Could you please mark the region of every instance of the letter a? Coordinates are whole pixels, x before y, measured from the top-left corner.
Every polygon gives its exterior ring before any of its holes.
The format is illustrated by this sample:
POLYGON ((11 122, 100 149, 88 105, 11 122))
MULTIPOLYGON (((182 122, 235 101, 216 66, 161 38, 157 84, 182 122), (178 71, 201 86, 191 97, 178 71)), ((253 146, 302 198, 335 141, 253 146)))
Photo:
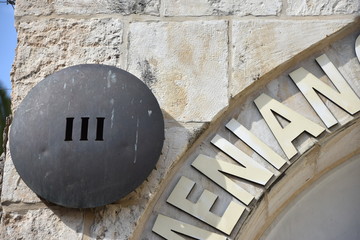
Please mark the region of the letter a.
POLYGON ((265 94, 261 94, 256 100, 255 98, 255 103, 261 114, 276 138, 278 142, 288 158, 290 159, 297 154, 297 150, 291 142, 298 137, 301 133, 306 132, 310 133, 312 136, 316 137, 322 133, 325 129, 319 125, 311 121, 279 102, 265 94), (273 112, 277 113, 286 119, 290 122, 286 127, 282 128, 275 116, 273 112))

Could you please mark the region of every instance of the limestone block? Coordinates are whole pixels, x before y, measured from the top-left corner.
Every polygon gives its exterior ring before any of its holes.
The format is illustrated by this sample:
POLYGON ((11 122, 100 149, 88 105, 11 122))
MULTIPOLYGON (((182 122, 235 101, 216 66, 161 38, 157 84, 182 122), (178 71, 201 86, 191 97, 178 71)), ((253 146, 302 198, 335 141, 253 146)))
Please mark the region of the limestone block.
POLYGON ((256 209, 252 209, 252 211, 249 216, 249 217, 246 222, 241 229, 241 230, 235 239, 256 239, 257 236, 256 236, 259 231, 267 222, 269 220, 267 212, 268 207, 267 204, 266 195, 255 208, 256 209))
POLYGON ((161 176, 161 180, 165 174, 168 169, 182 156, 191 145, 194 141, 206 128, 206 124, 200 123, 193 123, 181 124, 173 122, 165 122, 165 139, 164 144, 161 155, 157 163, 156 168, 159 171, 163 172, 163 176, 161 176))
MULTIPOLYGON (((160 4, 160 0, 107 0, 107 7, 110 12, 119 13, 124 15, 135 14, 159 15, 160 4)), ((68 0, 69 2, 72 0, 68 0)))
POLYGON ((0 157, 0 195, 1 193, 3 179, 4 167, 5 156, 5 153, 2 153, 0 157))
POLYGON ((1 204, 20 203, 18 202, 27 203, 37 203, 41 202, 41 201, 34 192, 30 190, 27 186, 22 180, 16 170, 11 158, 9 150, 7 152, 5 164, 4 169, 3 183, 1 195, 1 204))
POLYGON ((280 13, 282 5, 282 1, 277 0, 273 1, 269 0, 262 1, 258 0, 254 1, 242 1, 220 0, 202 0, 198 1, 182 0, 168 0, 164 2, 164 12, 165 16, 192 16, 215 15, 233 15, 244 16, 249 15, 260 16, 277 15, 280 13))
POLYGON ((302 159, 295 163, 284 173, 285 175, 270 191, 267 196, 268 204, 268 217, 272 217, 277 215, 291 198, 295 197, 299 192, 299 191, 315 174, 316 164, 316 160, 319 155, 319 147, 315 147, 309 154, 302 159))
POLYGON ((41 15, 60 14, 102 14, 119 13, 123 15, 136 14, 140 14, 159 15, 159 7, 160 5, 159 0, 151 0, 147 1, 143 0, 96 0, 80 0, 76 1, 66 0, 54 0, 50 1, 46 0, 18 0, 16 2, 15 15, 18 16, 33 15, 37 16, 41 15))
POLYGON ((325 15, 348 14, 354 14, 359 13, 360 9, 360 2, 357 0, 332 0, 328 1, 314 0, 310 1, 302 0, 287 0, 288 7, 286 11, 286 15, 325 15))
POLYGON ((52 239, 82 239, 83 214, 78 210, 69 210, 63 209, 59 210, 43 209, 39 209, 37 210, 30 210, 17 212, 5 213, 2 218, 0 229, 0 238, 9 240, 22 239, 41 239, 45 240, 52 239))
POLYGON ((33 21, 28 21, 20 22, 18 29, 18 45, 12 74, 13 84, 12 99, 13 109, 15 109, 30 89, 37 83, 54 72, 73 65, 89 63, 96 63, 112 65, 119 67, 124 50, 122 45, 123 39, 123 23, 119 20, 106 18, 104 19, 84 19, 80 20, 70 19, 44 19, 33 21))
POLYGON ((357 152, 359 155, 360 145, 360 122, 358 119, 353 125, 343 130, 331 139, 323 143, 322 146, 321 152, 317 160, 317 166, 316 171, 321 172, 326 170, 334 164, 336 164, 347 159, 355 153, 357 152))
POLYGON ((47 0, 17 0, 16 3, 15 12, 15 16, 34 15, 36 16, 41 15, 49 15, 53 13, 54 11, 53 7, 53 3, 51 0, 51 2, 47 0))
POLYGON ((128 206, 125 204, 108 205, 101 210, 97 210, 95 214, 95 218, 93 224, 90 229, 90 239, 116 239, 123 240, 130 239, 135 228, 137 224, 138 219, 144 209, 144 204, 145 200, 138 197, 142 195, 137 195, 133 197, 133 199, 129 200, 128 206))
POLYGON ((343 20, 304 20, 300 21, 292 20, 288 20, 284 21, 280 20, 244 20, 234 21, 232 27, 233 44, 232 65, 232 80, 230 84, 230 88, 231 96, 235 96, 266 73, 273 69, 280 64, 290 59, 299 53, 335 32, 351 22, 351 19, 343 20))
POLYGON ((157 22, 144 23, 140 22, 130 24, 128 70, 140 78, 151 88, 158 100, 162 109, 172 118, 178 121, 199 121, 203 122, 210 121, 217 113, 228 105, 227 60, 228 56, 227 43, 227 21, 189 21, 180 23, 174 22, 161 23, 157 22))
POLYGON ((54 1, 53 2, 53 8, 55 13, 60 14, 89 14, 104 13, 108 13, 108 10, 107 5, 108 1, 106 0, 80 0, 76 1, 66 0, 56 0, 54 1))

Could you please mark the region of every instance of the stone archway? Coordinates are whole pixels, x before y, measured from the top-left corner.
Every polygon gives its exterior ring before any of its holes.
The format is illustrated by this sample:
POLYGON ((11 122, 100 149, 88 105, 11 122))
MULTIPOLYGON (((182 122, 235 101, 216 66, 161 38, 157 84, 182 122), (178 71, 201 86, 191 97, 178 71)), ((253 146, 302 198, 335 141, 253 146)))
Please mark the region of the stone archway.
MULTIPOLYGON (((270 236, 275 235, 275 232, 271 233, 271 228, 276 228, 274 222, 281 221, 283 215, 299 201, 298 199, 308 191, 316 187, 321 180, 330 174, 336 173, 342 166, 352 164, 348 162, 358 161, 360 152, 359 145, 360 139, 359 135, 360 131, 360 122, 358 120, 352 124, 343 128, 308 151, 295 163, 291 167, 285 171, 284 176, 267 192, 253 211, 235 239, 260 239, 263 235, 270 236)), ((277 236, 282 236, 279 232, 277 236)), ((279 231, 277 228, 275 231, 279 231)))
POLYGON ((309 187, 284 209, 282 214, 273 223, 264 234, 261 239, 320 239, 359 239, 360 235, 359 227, 360 223, 359 213, 360 190, 359 186, 360 180, 360 167, 359 154, 332 170, 309 187))
MULTIPOLYGON (((358 153, 359 149, 359 131, 358 110, 353 113, 348 113, 325 98, 322 98, 339 123, 328 127, 322 115, 314 110, 289 76, 302 67, 310 74, 331 86, 331 77, 320 61, 317 66, 315 60, 319 61, 319 56, 326 58, 330 65, 343 76, 354 91, 359 95, 358 76, 360 71, 359 64, 354 51, 355 39, 359 35, 358 30, 348 30, 337 36, 343 35, 325 46, 321 43, 290 63, 285 70, 272 80, 262 78, 230 105, 228 110, 216 121, 209 128, 171 170, 170 176, 161 187, 157 196, 138 227, 139 231, 135 233, 135 238, 157 239, 158 237, 154 232, 168 239, 181 239, 185 236, 202 239, 223 239, 227 237, 239 239, 259 239, 265 231, 279 214, 295 197, 327 172, 358 153), (299 118, 311 120, 302 127, 307 134, 299 132, 292 142, 297 154, 283 153, 284 147, 278 146, 279 138, 273 136, 274 131, 267 120, 263 119, 264 113, 258 110, 260 101, 265 101, 264 105, 268 104, 276 99, 274 107, 279 106, 290 109, 287 116, 291 118, 295 112, 300 114, 299 118), (233 164, 236 159, 244 168, 249 168, 249 162, 241 162, 246 155, 261 166, 264 172, 257 172, 256 178, 247 177, 233 164), (304 129, 311 123, 316 123, 323 131, 304 129), (240 188, 254 198, 248 200, 238 192, 240 188), (222 222, 225 215, 227 220, 233 218, 230 228, 222 222), (206 211, 200 205, 205 203, 208 198, 213 198, 206 206, 206 211), (213 163, 217 164, 213 173, 208 171, 213 163), (244 155, 235 155, 239 148, 244 155), (207 211, 211 213, 205 217, 200 216, 207 211), (266 177, 266 172, 270 172, 272 177, 266 177), (231 205, 233 214, 227 212, 231 205), (162 227, 166 221, 169 226, 162 227), (217 172, 226 172, 226 176, 217 172)), ((281 116, 273 115, 284 130, 293 121, 281 116)))

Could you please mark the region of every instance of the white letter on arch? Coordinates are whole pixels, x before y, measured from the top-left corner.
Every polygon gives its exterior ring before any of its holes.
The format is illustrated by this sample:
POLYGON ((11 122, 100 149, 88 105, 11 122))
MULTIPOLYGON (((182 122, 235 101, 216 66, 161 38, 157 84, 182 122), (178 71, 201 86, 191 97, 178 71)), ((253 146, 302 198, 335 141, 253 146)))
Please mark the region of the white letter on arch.
POLYGON ((332 88, 320 80, 312 74, 303 68, 300 68, 294 71, 289 74, 302 93, 328 128, 336 124, 338 122, 321 99, 317 92, 318 92, 339 106, 350 114, 354 114, 360 110, 360 99, 356 95, 340 73, 326 55, 324 54, 315 59, 334 85, 337 90, 332 88))
POLYGON ((261 94, 255 101, 257 107, 271 130, 288 158, 290 159, 298 153, 292 142, 295 139, 302 133, 306 131, 315 137, 321 134, 325 129, 319 125, 315 123, 304 117, 288 107, 265 94, 261 94), (274 112, 278 114, 286 119, 290 122, 287 126, 283 128, 278 121, 273 113, 274 112))
POLYGON ((209 211, 214 204, 218 197, 218 196, 208 190, 204 190, 200 197, 196 203, 192 202, 186 199, 195 185, 195 182, 183 176, 182 176, 167 200, 167 202, 210 225, 223 232, 230 235, 233 229, 240 218, 245 209, 245 207, 233 201, 232 200, 222 216, 219 216, 209 211))

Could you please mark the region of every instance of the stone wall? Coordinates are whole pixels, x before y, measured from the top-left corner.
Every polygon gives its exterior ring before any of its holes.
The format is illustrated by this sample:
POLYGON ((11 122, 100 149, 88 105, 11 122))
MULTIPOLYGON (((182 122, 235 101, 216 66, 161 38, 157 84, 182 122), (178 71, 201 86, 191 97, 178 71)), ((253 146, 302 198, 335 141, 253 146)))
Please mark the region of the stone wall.
MULTIPOLYGON (((360 153, 360 140, 357 136, 359 131, 360 99, 351 103, 359 109, 357 114, 348 114, 329 100, 323 99, 325 104, 336 118, 338 123, 331 127, 326 127, 318 115, 307 101, 289 76, 290 73, 302 67, 331 86, 331 81, 316 63, 315 59, 324 54, 332 61, 358 96, 360 96, 360 63, 355 55, 355 40, 360 34, 359 24, 355 23, 356 31, 350 35, 348 30, 343 30, 337 33, 338 40, 325 47, 319 46, 298 57, 290 63, 284 64, 287 69, 274 78, 260 79, 261 85, 252 85, 238 98, 232 100, 227 110, 216 119, 193 146, 168 174, 164 190, 158 191, 154 205, 141 219, 144 224, 144 228, 139 227, 135 230, 140 239, 158 239, 149 234, 159 214, 175 219, 207 231, 225 235, 201 221, 199 217, 191 216, 168 202, 170 195, 174 194, 175 186, 179 185, 180 179, 185 177, 196 185, 186 197, 192 203, 197 203, 206 189, 218 197, 214 204, 209 211, 219 216, 223 215, 230 202, 236 202, 241 199, 231 191, 231 179, 237 187, 245 190, 255 198, 248 204, 242 204, 249 209, 243 213, 229 236, 232 239, 258 239, 266 227, 270 225, 282 209, 294 199, 296 195, 328 171, 355 155, 360 153), (283 153, 284 148, 279 145, 280 140, 272 134, 269 125, 254 103, 263 94, 268 95, 306 118, 326 129, 320 136, 314 136, 307 132, 299 135, 292 142, 298 152, 295 156, 289 158, 283 153), (244 180, 237 171, 219 167, 220 161, 232 164, 230 168, 234 169, 244 164, 248 155, 252 163, 257 163, 273 174, 270 180, 265 184, 256 183, 244 180), (276 167, 272 161, 274 157, 266 158, 260 150, 254 150, 261 144, 251 144, 247 133, 234 134, 234 130, 228 127, 229 121, 235 121, 243 127, 247 129, 278 154, 283 160, 283 165, 276 167), (227 176, 230 181, 221 186, 221 182, 225 177, 215 180, 215 174, 206 173, 205 169, 218 169, 222 172, 229 173, 220 176, 227 176), (206 156, 206 164, 204 168, 200 168, 199 155, 206 156), (222 139, 222 145, 215 140, 222 139), (241 150, 244 154, 238 153, 237 149, 241 150)), ((279 117, 278 120, 284 128, 291 128, 290 123, 279 117)), ((291 130, 283 130, 291 135, 291 130)), ((198 216, 206 215, 198 213, 198 216)))
POLYGON ((14 112, 32 87, 51 73, 69 66, 86 63, 97 63, 111 65, 127 70, 144 81, 157 97, 165 117, 165 141, 161 157, 147 181, 125 198, 104 207, 86 210, 68 209, 53 205, 38 198, 21 180, 12 164, 10 152, 7 147, 1 199, 3 213, 1 218, 0 239, 135 239, 140 237, 133 235, 136 228, 142 227, 140 220, 146 211, 151 208, 153 198, 166 184, 166 176, 186 153, 203 131, 209 128, 239 97, 248 94, 250 90, 262 85, 281 73, 285 65, 298 57, 314 50, 314 46, 326 44, 342 30, 353 24, 359 13, 360 5, 358 1, 308 1, 301 0, 255 1, 202 0, 198 1, 180 0, 128 0, 81 0, 77 1, 59 0, 17 0, 15 13, 18 41, 12 74, 12 107, 14 112))

